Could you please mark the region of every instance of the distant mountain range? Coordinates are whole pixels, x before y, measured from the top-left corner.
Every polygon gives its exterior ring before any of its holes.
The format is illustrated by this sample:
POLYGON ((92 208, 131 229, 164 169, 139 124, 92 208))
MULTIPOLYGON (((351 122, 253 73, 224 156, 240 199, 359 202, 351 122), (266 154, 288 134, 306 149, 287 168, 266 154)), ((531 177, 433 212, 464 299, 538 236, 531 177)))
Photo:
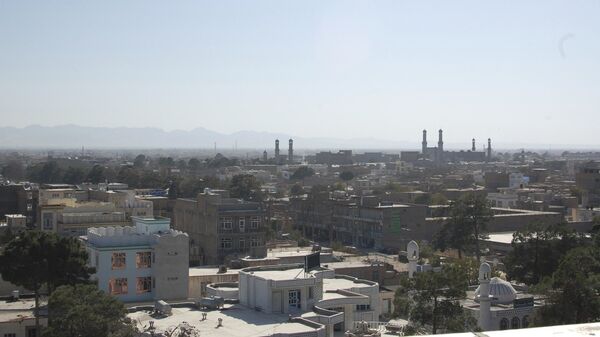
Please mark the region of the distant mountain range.
POLYGON ((190 131, 179 130, 167 131, 158 128, 112 127, 89 127, 73 125, 64 125, 51 127, 34 125, 22 128, 8 127, 0 127, 0 148, 41 148, 45 149, 58 148, 68 148, 75 149, 83 146, 87 148, 121 148, 125 149, 144 148, 201 148, 212 149, 216 142, 217 148, 230 149, 235 147, 240 148, 266 149, 273 151, 275 139, 279 139, 282 153, 286 153, 288 145, 288 139, 293 137, 295 149, 322 149, 326 148, 337 149, 364 149, 419 148, 419 143, 398 142, 368 138, 339 139, 333 138, 303 138, 281 133, 258 132, 252 131, 241 131, 230 134, 219 133, 203 128, 196 128, 190 131))
MULTIPOLYGON (((175 148, 188 149, 213 149, 215 142, 218 150, 245 149, 265 149, 272 154, 275 140, 279 139, 282 153, 287 153, 288 139, 294 138, 294 148, 312 150, 322 149, 334 151, 341 149, 364 150, 420 150, 420 132, 415 132, 415 141, 397 141, 369 138, 352 138, 346 139, 322 137, 297 137, 289 134, 251 131, 240 131, 230 134, 220 133, 199 127, 189 131, 180 130, 166 131, 158 128, 114 127, 90 127, 73 125, 49 126, 32 125, 23 128, 7 127, 0 127, 0 149, 77 149, 83 147, 90 149, 171 149, 175 148)), ((497 150, 502 149, 518 150, 522 148, 541 151, 567 149, 593 149, 599 147, 592 145, 556 145, 501 142, 493 140, 492 147, 497 150)), ((445 142, 445 149, 470 149, 470 143, 459 143, 445 142)))

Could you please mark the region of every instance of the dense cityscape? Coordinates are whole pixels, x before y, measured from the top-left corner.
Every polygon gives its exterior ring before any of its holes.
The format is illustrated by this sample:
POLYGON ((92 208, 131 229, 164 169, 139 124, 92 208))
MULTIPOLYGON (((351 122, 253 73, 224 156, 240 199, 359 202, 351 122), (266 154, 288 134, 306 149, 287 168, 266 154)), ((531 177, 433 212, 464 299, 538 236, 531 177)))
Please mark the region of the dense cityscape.
POLYGON ((1 152, 0 218, 2 291, 0 329, 7 336, 33 336, 37 330, 49 336, 99 336, 110 330, 110 336, 185 336, 208 335, 231 336, 383 336, 487 331, 504 330, 593 322, 600 316, 597 273, 600 269, 598 229, 600 225, 600 152, 540 153, 526 150, 496 151, 490 138, 479 152, 475 138, 470 149, 445 151, 442 129, 433 148, 423 129, 421 150, 369 152, 296 150, 294 140, 274 140, 271 149, 242 153, 188 156, 177 150, 172 157, 162 151, 110 150, 14 150, 1 152))

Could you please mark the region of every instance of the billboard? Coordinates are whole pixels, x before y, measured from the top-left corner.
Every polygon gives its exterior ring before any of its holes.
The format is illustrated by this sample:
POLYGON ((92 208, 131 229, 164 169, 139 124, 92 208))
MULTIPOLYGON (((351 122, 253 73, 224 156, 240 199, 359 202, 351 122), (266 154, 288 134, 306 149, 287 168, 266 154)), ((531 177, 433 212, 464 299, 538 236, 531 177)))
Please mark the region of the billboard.
POLYGON ((320 252, 315 252, 317 253, 310 254, 305 256, 305 261, 304 268, 305 272, 309 272, 310 271, 320 267, 320 252))

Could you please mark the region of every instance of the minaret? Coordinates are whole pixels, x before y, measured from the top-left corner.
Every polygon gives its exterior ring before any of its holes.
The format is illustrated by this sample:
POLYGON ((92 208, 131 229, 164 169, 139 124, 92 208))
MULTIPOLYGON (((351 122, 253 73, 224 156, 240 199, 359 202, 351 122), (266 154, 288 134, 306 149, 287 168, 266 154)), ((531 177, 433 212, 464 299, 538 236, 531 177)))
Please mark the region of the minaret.
POLYGON ((280 152, 279 145, 279 141, 280 140, 276 139, 275 144, 275 160, 278 164, 279 160, 280 152))
POLYGON ((476 151, 475 138, 473 138, 472 141, 472 152, 475 152, 476 151))
POLYGON ((267 162, 268 160, 268 154, 266 150, 264 150, 263 155, 263 162, 267 162))
POLYGON ((487 154, 487 158, 489 162, 491 159, 492 154, 491 151, 492 151, 491 146, 491 138, 488 138, 487 154))
POLYGON ((413 276, 417 269, 417 262, 419 259, 419 247, 417 243, 413 240, 408 243, 407 248, 407 258, 409 262, 408 264, 408 268, 409 278, 413 278, 413 276))
POLYGON ((290 138, 289 140, 288 155, 288 162, 291 163, 293 162, 293 139, 290 138))
POLYGON ((480 284, 479 289, 479 294, 477 299, 479 302, 480 308, 478 324, 482 331, 488 331, 492 329, 491 324, 491 305, 490 288, 491 268, 488 263, 483 262, 480 266, 479 271, 479 280, 480 284))
POLYGON ((425 155, 427 151, 427 130, 423 130, 422 148, 422 154, 425 155))
POLYGON ((441 163, 443 160, 443 155, 444 151, 443 146, 443 131, 441 128, 439 131, 438 147, 437 152, 438 150, 438 161, 441 163))

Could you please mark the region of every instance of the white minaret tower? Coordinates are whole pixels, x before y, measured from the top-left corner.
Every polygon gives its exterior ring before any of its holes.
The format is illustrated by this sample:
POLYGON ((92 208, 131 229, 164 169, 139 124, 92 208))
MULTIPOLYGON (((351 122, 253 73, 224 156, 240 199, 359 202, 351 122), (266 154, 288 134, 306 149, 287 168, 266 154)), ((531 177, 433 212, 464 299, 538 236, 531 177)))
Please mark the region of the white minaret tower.
POLYGON ((479 282, 480 282, 478 299, 480 306, 479 319, 478 323, 480 328, 484 331, 488 331, 492 329, 491 324, 491 303, 490 290, 491 268, 489 264, 485 262, 480 265, 479 272, 479 282))
POLYGON ((408 264, 408 268, 409 278, 413 278, 413 276, 417 269, 417 262, 419 259, 419 247, 417 243, 413 240, 408 243, 407 248, 407 257, 409 262, 408 264))

